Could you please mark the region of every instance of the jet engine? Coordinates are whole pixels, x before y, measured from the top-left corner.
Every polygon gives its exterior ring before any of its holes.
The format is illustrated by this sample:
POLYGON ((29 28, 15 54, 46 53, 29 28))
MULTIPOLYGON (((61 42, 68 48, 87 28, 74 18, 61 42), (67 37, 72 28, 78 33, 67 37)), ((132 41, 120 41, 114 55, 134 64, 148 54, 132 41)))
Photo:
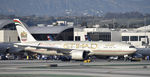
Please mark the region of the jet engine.
POLYGON ((69 53, 72 53, 70 54, 72 58, 72 59, 77 60, 83 60, 87 59, 88 55, 88 52, 79 50, 73 50, 69 53))

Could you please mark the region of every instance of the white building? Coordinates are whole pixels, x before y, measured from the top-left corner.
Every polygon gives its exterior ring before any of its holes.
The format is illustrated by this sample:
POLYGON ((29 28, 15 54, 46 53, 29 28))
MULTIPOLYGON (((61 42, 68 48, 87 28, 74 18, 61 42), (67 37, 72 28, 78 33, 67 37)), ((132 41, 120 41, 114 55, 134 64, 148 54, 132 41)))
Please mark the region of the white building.
POLYGON ((13 21, 12 20, 8 20, 6 19, 4 20, 0 20, 0 42, 18 42, 18 35, 16 30, 15 29, 15 25, 13 21))
POLYGON ((123 29, 119 31, 111 30, 107 28, 74 28, 74 41, 86 41, 87 38, 86 37, 87 34, 89 38, 90 36, 91 41, 115 41, 122 42, 126 42, 135 46, 135 47, 142 48, 143 48, 150 45, 149 43, 150 39, 150 33, 148 29, 146 30, 148 31, 140 30, 140 31, 136 29, 123 29))
POLYGON ((18 42, 18 37, 17 39, 18 35, 16 30, 0 30, 0 35, 1 39, 0 37, 0 42, 18 42))
POLYGON ((121 34, 123 43, 124 42, 126 42, 131 44, 135 46, 140 48, 144 48, 146 46, 144 45, 149 45, 149 40, 150 42, 149 38, 150 40, 150 32, 141 32, 131 31, 133 32, 130 31, 128 32, 122 32, 121 34))
POLYGON ((121 33, 120 33, 116 31, 111 31, 110 29, 106 28, 74 28, 74 41, 86 41, 86 36, 88 35, 89 38, 90 36, 91 41, 121 41, 121 33))

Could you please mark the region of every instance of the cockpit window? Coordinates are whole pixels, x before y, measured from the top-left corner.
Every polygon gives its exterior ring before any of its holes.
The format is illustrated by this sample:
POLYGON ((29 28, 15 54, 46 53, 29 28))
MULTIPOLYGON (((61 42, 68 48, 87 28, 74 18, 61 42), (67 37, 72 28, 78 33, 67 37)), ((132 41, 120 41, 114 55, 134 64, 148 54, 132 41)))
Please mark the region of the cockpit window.
POLYGON ((135 46, 129 46, 129 48, 135 48, 135 46))

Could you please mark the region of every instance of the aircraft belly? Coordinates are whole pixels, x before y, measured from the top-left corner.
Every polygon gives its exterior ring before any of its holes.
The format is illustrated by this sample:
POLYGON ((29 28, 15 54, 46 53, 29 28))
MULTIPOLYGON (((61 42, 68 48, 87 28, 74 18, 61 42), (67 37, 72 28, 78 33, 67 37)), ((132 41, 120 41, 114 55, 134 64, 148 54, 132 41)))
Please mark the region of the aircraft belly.
POLYGON ((33 52, 42 54, 51 55, 58 55, 56 54, 58 53, 49 51, 45 51, 33 50, 35 51, 31 51, 33 52))
POLYGON ((127 51, 115 50, 93 50, 92 54, 97 55, 109 55, 107 56, 112 55, 119 55, 117 56, 125 55, 133 53, 132 51, 127 51))

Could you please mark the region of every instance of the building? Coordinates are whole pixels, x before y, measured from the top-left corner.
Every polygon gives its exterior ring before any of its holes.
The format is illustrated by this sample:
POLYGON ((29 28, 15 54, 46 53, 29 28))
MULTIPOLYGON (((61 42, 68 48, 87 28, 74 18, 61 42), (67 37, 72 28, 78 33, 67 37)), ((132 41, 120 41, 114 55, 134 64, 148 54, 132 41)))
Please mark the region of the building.
POLYGON ((34 37, 36 40, 48 40, 47 36, 50 35, 54 38, 52 39, 59 41, 57 40, 61 40, 68 41, 66 40, 71 41, 73 40, 73 27, 65 26, 51 26, 53 27, 49 26, 51 27, 43 26, 41 27, 35 26, 31 27, 28 27, 28 29, 34 37))
POLYGON ((150 46, 149 42, 150 40, 150 29, 147 29, 146 32, 143 28, 133 29, 122 29, 118 31, 111 29, 113 30, 106 28, 74 28, 74 41, 86 41, 86 37, 87 35, 90 39, 90 41, 113 41, 124 42, 134 45, 135 47, 142 48, 149 46, 150 46))
POLYGON ((121 41, 121 34, 117 31, 113 31, 107 28, 74 28, 74 41, 86 41, 86 37, 84 36, 88 36, 91 40, 92 41, 121 41))
MULTIPOLYGON (((24 23, 23 23, 35 38, 37 40, 48 40, 47 36, 50 35, 55 39, 53 40, 62 40, 66 41, 68 40, 72 41, 73 39, 73 27, 71 26, 34 26, 30 27, 28 26, 24 23)), ((13 21, 14 20, 5 19, 4 20, 0 20, 0 35, 1 39, 0 37, 0 42, 19 42, 18 34, 16 30, 16 27, 13 21)))
POLYGON ((12 20, 4 19, 5 20, 0 20, 0 38, 1 36, 0 41, 1 42, 18 42, 18 36, 14 22, 12 20))
MULTIPOLYGON (((30 27, 25 24, 24 24, 31 33, 35 38, 37 40, 48 40, 47 36, 51 35, 53 39, 59 41, 61 40, 66 41, 87 41, 87 35, 89 39, 90 38, 88 41, 111 41, 126 42, 131 44, 139 48, 142 48, 150 46, 150 42, 149 44, 150 38, 150 30, 149 26, 145 27, 143 27, 135 29, 122 29, 117 31, 117 30, 105 28, 85 28, 81 27, 65 26, 32 26, 30 27)), ((0 42, 18 42, 19 40, 15 25, 13 21, 5 19, 6 20, 0 20, 0 42)))
POLYGON ((149 42, 150 36, 150 32, 145 32, 139 31, 141 32, 135 31, 130 31, 126 32, 121 32, 122 40, 122 42, 126 42, 131 44, 135 46, 140 48, 144 48, 146 46, 150 45, 149 42))

